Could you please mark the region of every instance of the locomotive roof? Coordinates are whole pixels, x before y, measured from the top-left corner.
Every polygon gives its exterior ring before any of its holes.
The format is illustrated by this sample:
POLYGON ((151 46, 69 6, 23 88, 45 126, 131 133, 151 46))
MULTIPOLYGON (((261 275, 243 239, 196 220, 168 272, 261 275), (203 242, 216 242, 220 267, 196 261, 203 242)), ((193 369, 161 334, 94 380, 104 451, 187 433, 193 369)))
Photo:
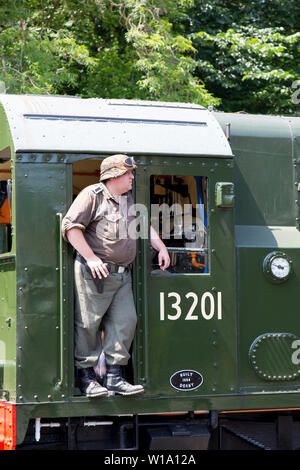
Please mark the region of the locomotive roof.
MULTIPOLYGON (((3 126, 4 119, 7 123, 11 134, 15 152, 71 152, 106 153, 119 152, 137 154, 193 155, 213 155, 232 156, 232 151, 221 127, 212 113, 200 105, 129 100, 85 99, 63 96, 17 95, 1 94, 0 99, 0 118, 3 126)), ((0 151, 3 146, 0 140, 0 151)))

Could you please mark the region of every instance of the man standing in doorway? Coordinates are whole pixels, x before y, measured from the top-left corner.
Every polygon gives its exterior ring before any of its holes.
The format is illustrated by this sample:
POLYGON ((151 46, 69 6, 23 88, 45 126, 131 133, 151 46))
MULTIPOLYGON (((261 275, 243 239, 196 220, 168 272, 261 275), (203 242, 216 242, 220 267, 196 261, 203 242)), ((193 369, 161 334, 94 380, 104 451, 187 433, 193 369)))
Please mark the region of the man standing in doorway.
MULTIPOLYGON (((144 391, 142 385, 131 385, 122 376, 120 368, 128 363, 129 351, 134 335, 137 321, 132 288, 131 265, 136 255, 136 240, 128 235, 128 227, 135 217, 132 207, 134 203, 131 191, 136 164, 133 158, 126 155, 119 154, 104 158, 100 168, 100 183, 85 187, 74 201, 63 220, 62 233, 65 240, 70 242, 77 252, 74 265, 75 277, 75 365, 78 371, 81 392, 88 397, 107 395, 109 390, 122 395, 138 394, 144 391), (97 380, 94 368, 98 361, 102 349, 100 333, 100 325, 104 332, 103 348, 106 361, 106 376, 102 387, 97 380)), ((170 261, 166 247, 151 226, 150 233, 152 246, 159 252, 159 262, 163 270, 169 266, 170 261)))

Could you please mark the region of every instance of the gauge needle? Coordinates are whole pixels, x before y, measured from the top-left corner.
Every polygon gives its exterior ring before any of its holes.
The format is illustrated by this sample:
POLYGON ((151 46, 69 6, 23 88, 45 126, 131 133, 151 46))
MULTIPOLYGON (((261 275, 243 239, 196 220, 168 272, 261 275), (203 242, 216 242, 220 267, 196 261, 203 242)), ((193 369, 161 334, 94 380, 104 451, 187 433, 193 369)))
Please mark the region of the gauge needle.
POLYGON ((282 266, 278 264, 278 265, 275 264, 273 265, 279 269, 283 270, 284 268, 284 266, 282 266))

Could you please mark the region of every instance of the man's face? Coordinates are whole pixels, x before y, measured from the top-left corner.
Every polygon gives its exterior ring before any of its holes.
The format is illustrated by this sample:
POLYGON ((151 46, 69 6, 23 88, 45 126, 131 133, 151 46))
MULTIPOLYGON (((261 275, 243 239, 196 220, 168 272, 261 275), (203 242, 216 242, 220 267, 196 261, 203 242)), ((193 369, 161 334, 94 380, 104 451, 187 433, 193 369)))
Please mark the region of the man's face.
POLYGON ((118 193, 123 194, 127 192, 132 189, 133 179, 134 181, 134 175, 132 171, 133 170, 128 170, 126 173, 120 176, 115 179, 115 183, 117 184, 118 193))

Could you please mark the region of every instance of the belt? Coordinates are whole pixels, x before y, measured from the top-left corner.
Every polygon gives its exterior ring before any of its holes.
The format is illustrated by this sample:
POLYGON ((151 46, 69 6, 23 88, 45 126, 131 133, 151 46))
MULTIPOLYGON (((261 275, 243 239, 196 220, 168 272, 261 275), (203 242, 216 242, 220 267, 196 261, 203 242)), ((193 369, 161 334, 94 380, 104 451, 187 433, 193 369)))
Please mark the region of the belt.
POLYGON ((125 267, 125 266, 118 265, 113 263, 105 262, 107 263, 104 263, 107 267, 110 273, 124 273, 124 272, 129 270, 130 268, 130 266, 125 267))
MULTIPOLYGON (((110 273, 123 273, 131 269, 131 265, 127 266, 123 266, 108 262, 104 262, 110 273)), ((86 260, 78 253, 77 254, 77 258, 78 258, 80 262, 82 262, 86 264, 86 260)))

